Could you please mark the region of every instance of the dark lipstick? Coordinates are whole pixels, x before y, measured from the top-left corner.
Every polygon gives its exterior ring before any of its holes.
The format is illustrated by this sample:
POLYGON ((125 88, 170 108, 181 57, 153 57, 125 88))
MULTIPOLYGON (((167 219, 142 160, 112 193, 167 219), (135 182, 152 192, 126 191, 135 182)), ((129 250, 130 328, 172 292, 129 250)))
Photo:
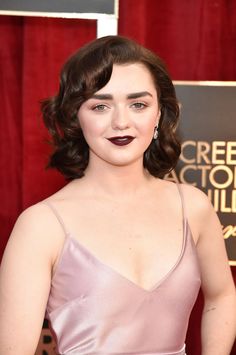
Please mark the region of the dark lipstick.
POLYGON ((109 138, 108 139, 109 141, 114 144, 120 146, 128 145, 129 144, 133 141, 134 137, 130 136, 117 136, 109 138))

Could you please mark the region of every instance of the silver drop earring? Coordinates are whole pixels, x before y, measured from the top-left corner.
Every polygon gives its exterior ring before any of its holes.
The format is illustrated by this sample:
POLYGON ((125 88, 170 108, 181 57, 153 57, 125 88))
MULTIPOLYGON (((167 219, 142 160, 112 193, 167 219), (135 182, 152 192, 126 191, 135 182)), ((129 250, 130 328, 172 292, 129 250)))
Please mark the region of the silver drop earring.
POLYGON ((155 126, 154 131, 153 138, 155 141, 158 137, 158 126, 155 126))

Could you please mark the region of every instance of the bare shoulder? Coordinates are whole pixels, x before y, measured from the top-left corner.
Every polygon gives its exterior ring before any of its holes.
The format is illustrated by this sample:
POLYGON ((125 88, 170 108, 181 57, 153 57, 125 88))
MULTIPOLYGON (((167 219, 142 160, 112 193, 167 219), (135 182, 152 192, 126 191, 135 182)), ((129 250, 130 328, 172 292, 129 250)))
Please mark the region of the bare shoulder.
POLYGON ((211 211, 212 211, 213 207, 207 195, 201 190, 200 189, 188 184, 180 184, 180 187, 182 191, 184 198, 185 203, 187 208, 187 212, 190 213, 200 214, 202 216, 211 211))
POLYGON ((64 233, 57 219, 48 206, 44 203, 40 202, 28 208, 21 213, 16 222, 9 239, 6 249, 15 249, 21 248, 25 253, 37 250, 38 254, 49 260, 53 265, 64 239, 64 233))
POLYGON ((56 207, 57 204, 64 203, 69 200, 73 197, 73 190, 72 185, 74 184, 69 183, 61 189, 52 195, 45 199, 29 207, 21 213, 17 220, 13 232, 15 229, 20 230, 18 229, 24 230, 28 236, 30 234, 42 241, 45 239, 45 242, 49 242, 56 235, 63 235, 63 229, 55 213, 56 208, 53 210, 52 206, 56 207), (52 238, 48 238, 49 235, 52 238))
POLYGON ((16 227, 20 226, 22 228, 27 228, 35 229, 36 233, 38 231, 43 231, 50 220, 51 217, 49 211, 48 206, 42 201, 25 209, 19 216, 16 222, 16 227))
POLYGON ((55 217, 48 205, 42 201, 28 208, 21 213, 16 222, 14 229, 17 228, 23 229, 24 231, 33 233, 38 236, 40 235, 42 237, 39 239, 43 239, 43 236, 54 232, 59 227, 58 222, 55 217))
POLYGON ((164 189, 169 191, 172 195, 176 195, 177 191, 177 186, 179 186, 183 196, 185 204, 186 204, 186 211, 188 214, 193 213, 205 213, 210 209, 211 211, 212 207, 212 206, 208 197, 203 191, 189 184, 178 183, 178 185, 174 182, 166 180, 162 180, 162 185, 164 189))
POLYGON ((199 241, 200 236, 204 234, 204 230, 210 221, 219 228, 219 221, 215 211, 208 197, 204 192, 197 188, 191 185, 185 184, 180 184, 184 199, 186 214, 191 231, 192 231, 193 237, 196 243, 199 241))

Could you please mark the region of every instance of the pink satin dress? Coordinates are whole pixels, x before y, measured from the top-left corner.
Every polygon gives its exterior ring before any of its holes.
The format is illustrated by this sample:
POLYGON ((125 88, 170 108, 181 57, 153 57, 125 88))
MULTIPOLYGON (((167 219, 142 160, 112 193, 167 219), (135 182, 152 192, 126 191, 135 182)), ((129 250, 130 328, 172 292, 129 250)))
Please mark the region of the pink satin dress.
POLYGON ((65 241, 58 265, 52 279, 46 314, 55 337, 58 354, 65 355, 178 355, 185 355, 185 339, 190 313, 194 304, 200 288, 200 274, 196 250, 185 214, 182 194, 179 188, 183 207, 183 219, 184 229, 181 253, 171 269, 152 289, 146 290, 129 280, 101 261, 93 254, 76 240, 71 233, 66 230, 63 221, 53 205, 46 202, 52 210, 63 227, 66 236, 65 241))

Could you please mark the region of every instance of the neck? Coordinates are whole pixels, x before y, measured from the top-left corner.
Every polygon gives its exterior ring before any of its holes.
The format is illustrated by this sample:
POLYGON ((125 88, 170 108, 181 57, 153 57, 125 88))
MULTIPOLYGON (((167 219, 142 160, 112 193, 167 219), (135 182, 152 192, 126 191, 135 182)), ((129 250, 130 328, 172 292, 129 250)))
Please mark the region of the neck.
POLYGON ((119 198, 125 197, 128 198, 143 192, 146 191, 148 183, 152 180, 152 176, 143 168, 143 164, 140 160, 126 166, 117 166, 106 163, 98 164, 94 164, 90 162, 85 172, 85 177, 83 178, 88 184, 94 192, 99 193, 103 195, 119 198))

